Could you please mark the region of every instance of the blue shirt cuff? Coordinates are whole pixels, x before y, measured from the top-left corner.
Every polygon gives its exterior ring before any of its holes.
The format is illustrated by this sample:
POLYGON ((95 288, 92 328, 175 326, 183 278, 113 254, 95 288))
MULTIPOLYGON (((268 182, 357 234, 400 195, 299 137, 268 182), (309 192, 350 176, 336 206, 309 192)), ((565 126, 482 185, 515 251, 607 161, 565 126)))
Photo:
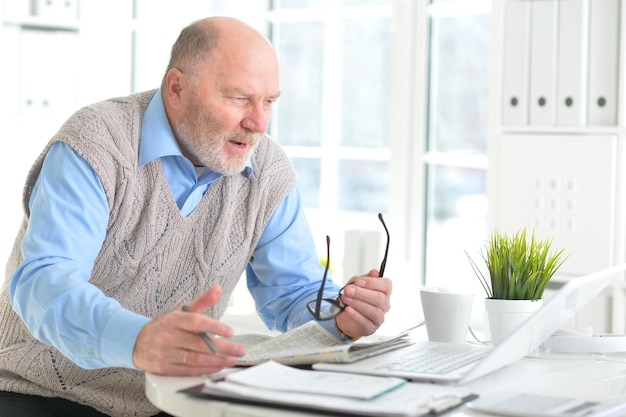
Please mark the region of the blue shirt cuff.
POLYGON ((152 319, 124 309, 119 309, 114 316, 108 322, 103 330, 99 351, 102 356, 102 362, 114 367, 116 366, 137 369, 133 361, 133 354, 136 341, 139 334, 143 327, 152 319))

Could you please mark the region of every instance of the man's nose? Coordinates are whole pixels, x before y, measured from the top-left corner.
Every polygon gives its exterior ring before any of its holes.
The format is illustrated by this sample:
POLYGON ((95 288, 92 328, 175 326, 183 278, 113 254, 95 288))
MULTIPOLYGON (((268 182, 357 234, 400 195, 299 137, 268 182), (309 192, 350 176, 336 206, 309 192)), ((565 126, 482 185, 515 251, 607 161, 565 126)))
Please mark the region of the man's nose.
POLYGON ((264 133, 267 129, 271 113, 270 111, 264 108, 263 104, 256 104, 249 108, 244 118, 241 123, 242 127, 251 131, 258 133, 264 133))

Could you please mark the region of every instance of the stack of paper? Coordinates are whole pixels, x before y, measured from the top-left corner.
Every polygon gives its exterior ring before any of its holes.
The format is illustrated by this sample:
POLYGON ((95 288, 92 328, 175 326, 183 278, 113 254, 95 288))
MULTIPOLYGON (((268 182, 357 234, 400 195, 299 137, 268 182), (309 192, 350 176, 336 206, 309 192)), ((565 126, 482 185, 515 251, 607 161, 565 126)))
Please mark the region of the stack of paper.
POLYGON ((317 372, 289 367, 272 361, 240 372, 232 373, 226 376, 224 384, 208 382, 217 389, 225 389, 231 392, 239 392, 241 388, 247 392, 249 387, 264 390, 271 394, 278 392, 289 392, 332 396, 368 400, 378 397, 405 384, 405 379, 390 377, 361 376, 356 374, 342 373, 317 372))
POLYGON ((416 383, 411 383, 399 378, 370 376, 298 369, 270 361, 244 370, 228 373, 223 381, 215 382, 209 379, 202 385, 182 391, 192 395, 232 402, 304 410, 330 411, 359 416, 416 417, 446 411, 476 397, 465 388, 416 383))

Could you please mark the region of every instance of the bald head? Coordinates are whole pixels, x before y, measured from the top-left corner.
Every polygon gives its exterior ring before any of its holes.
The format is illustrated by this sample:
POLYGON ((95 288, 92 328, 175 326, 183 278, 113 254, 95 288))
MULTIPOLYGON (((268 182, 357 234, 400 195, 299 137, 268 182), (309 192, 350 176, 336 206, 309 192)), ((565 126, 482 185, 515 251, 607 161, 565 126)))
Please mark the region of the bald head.
POLYGON ((234 18, 218 16, 220 17, 210 17, 196 21, 182 30, 178 38, 172 47, 170 59, 164 79, 170 69, 176 68, 184 71, 197 82, 197 77, 201 75, 209 60, 218 57, 227 58, 235 62, 244 62, 255 57, 275 59, 275 54, 273 48, 268 40, 254 28, 241 21, 234 18))

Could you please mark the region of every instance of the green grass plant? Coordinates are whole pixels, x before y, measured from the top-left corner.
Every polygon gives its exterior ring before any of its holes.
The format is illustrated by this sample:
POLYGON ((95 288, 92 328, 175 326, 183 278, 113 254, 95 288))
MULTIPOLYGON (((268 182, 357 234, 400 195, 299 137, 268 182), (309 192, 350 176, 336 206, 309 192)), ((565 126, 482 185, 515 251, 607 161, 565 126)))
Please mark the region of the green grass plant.
POLYGON ((549 281, 566 259, 563 249, 555 252, 551 251, 552 239, 541 240, 535 237, 533 232, 529 239, 525 228, 514 234, 505 234, 495 231, 487 242, 480 254, 487 268, 489 276, 485 277, 474 260, 468 255, 472 267, 483 287, 488 298, 518 300, 540 300, 549 281))

